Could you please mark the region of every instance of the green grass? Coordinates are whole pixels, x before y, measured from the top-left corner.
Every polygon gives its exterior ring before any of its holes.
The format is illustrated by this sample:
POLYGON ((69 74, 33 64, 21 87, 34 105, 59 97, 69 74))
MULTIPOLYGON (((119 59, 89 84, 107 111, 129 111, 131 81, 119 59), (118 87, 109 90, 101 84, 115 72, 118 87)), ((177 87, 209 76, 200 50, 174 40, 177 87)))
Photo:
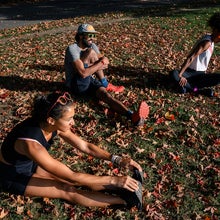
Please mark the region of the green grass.
MULTIPOLYGON (((220 162, 219 153, 220 123, 219 105, 220 89, 218 85, 215 89, 217 97, 210 98, 202 96, 181 95, 171 92, 172 84, 167 76, 170 70, 179 67, 196 39, 208 30, 206 26, 207 18, 213 13, 220 10, 216 7, 204 7, 199 10, 167 10, 155 9, 134 11, 101 15, 94 17, 81 17, 74 20, 70 19, 5 31, 2 35, 2 39, 12 36, 17 36, 16 40, 10 38, 0 47, 1 55, 0 64, 1 68, 0 79, 0 105, 7 105, 8 109, 1 113, 0 117, 2 130, 1 141, 14 124, 28 116, 29 112, 20 111, 30 107, 31 100, 37 94, 59 89, 64 73, 63 64, 64 52, 67 45, 73 42, 73 31, 67 31, 62 33, 25 38, 25 33, 32 33, 55 27, 69 26, 68 24, 76 24, 80 21, 100 21, 113 18, 131 17, 128 21, 118 21, 114 25, 105 23, 97 23, 95 27, 101 32, 98 39, 102 52, 112 61, 108 71, 109 79, 115 84, 125 85, 126 91, 122 94, 112 94, 123 102, 134 111, 137 107, 139 101, 146 100, 150 107, 150 115, 144 127, 140 129, 134 129, 126 118, 116 115, 110 119, 104 115, 104 106, 97 106, 95 102, 76 99, 76 133, 85 139, 99 145, 113 153, 129 155, 141 164, 145 172, 146 177, 143 186, 144 198, 144 207, 143 212, 130 211, 108 208, 104 209, 96 208, 91 209, 68 204, 64 201, 38 198, 33 199, 1 193, 0 208, 0 213, 8 212, 4 219, 101 219, 218 219, 220 215, 220 196, 219 192, 220 174, 219 166, 220 162), (157 123, 168 111, 175 115, 175 120, 157 123), (5 98, 2 94, 9 94, 5 98)), ((112 174, 116 175, 108 163, 80 155, 68 145, 62 145, 57 139, 51 151, 52 155, 70 166, 73 170, 91 173, 98 175, 112 174)), ((217 47, 209 70, 220 69, 219 45, 217 47)))

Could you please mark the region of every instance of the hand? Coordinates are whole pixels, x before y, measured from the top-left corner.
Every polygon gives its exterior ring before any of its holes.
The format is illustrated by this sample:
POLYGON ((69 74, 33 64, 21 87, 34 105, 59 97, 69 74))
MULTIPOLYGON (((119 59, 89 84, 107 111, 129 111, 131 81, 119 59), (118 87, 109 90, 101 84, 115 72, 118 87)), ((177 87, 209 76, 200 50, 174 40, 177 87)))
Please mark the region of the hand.
POLYGON ((108 58, 103 56, 100 60, 101 61, 103 65, 108 65, 109 63, 109 59, 108 58))
POLYGON ((131 170, 134 170, 132 169, 137 168, 141 173, 142 171, 142 169, 140 165, 136 162, 130 158, 124 157, 123 156, 120 164, 121 167, 128 168, 131 170))
POLYGON ((104 70, 108 68, 109 61, 108 58, 103 56, 103 57, 100 58, 98 62, 102 64, 103 65, 99 66, 99 70, 104 70))
POLYGON ((116 186, 122 188, 124 188, 128 190, 133 192, 137 190, 138 190, 138 182, 134 179, 129 176, 119 176, 121 177, 117 176, 119 177, 114 177, 112 178, 116 178, 115 181, 116 186))
POLYGON ((184 77, 180 77, 179 85, 181 86, 185 86, 187 83, 187 79, 184 77))
POLYGON ((130 168, 128 169, 133 170, 135 168, 137 168, 141 173, 142 171, 142 169, 140 165, 129 157, 123 157, 116 155, 112 155, 111 161, 113 164, 113 166, 117 167, 130 168))

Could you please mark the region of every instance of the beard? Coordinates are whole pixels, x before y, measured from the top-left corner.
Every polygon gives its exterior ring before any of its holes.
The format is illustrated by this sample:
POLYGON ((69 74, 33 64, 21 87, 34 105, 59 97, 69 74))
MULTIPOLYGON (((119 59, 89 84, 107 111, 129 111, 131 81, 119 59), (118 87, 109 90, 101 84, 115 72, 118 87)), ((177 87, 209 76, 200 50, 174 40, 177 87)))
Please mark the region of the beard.
POLYGON ((92 43, 90 43, 85 39, 82 40, 83 45, 90 48, 92 45, 92 43))

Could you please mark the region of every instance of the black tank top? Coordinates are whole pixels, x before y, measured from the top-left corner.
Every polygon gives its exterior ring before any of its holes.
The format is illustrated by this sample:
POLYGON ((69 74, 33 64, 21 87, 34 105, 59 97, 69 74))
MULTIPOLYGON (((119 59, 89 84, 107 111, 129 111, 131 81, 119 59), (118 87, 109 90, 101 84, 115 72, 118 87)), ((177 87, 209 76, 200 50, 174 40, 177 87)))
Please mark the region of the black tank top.
POLYGON ((16 152, 14 148, 15 141, 19 139, 22 140, 30 140, 38 142, 40 144, 48 150, 50 150, 49 149, 53 142, 53 138, 56 136, 57 132, 53 132, 51 139, 47 142, 47 141, 44 136, 38 123, 32 118, 28 118, 14 127, 10 133, 7 136, 3 142, 1 149, 2 154, 5 161, 9 163, 14 165, 18 163, 26 162, 31 161, 29 158, 16 152))

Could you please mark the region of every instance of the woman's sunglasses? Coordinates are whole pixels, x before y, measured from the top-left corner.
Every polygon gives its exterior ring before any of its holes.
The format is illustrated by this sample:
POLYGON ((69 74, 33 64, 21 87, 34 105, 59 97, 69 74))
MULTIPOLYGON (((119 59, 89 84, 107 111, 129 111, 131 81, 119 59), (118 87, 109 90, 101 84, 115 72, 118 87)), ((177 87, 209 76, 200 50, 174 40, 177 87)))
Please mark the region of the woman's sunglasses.
POLYGON ((60 95, 54 104, 53 104, 49 110, 48 109, 47 116, 48 116, 51 111, 55 106, 57 103, 61 104, 62 105, 66 105, 68 102, 69 101, 73 102, 73 100, 71 96, 68 92, 65 92, 61 97, 60 95))

